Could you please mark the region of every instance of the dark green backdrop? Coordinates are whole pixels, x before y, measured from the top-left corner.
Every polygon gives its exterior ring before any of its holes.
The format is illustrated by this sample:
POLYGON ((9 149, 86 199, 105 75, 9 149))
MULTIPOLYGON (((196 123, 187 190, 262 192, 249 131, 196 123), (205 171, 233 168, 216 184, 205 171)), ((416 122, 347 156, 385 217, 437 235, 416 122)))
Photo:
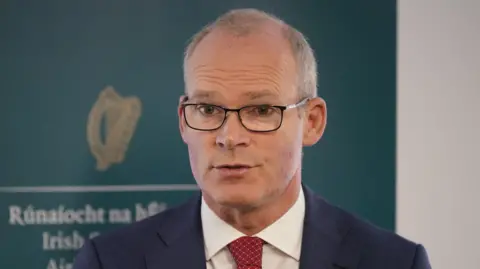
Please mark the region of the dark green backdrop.
POLYGON ((113 208, 126 208, 135 216, 135 204, 162 203, 171 206, 188 198, 193 191, 177 190, 166 191, 80 192, 76 189, 39 191, 41 186, 98 186, 164 184, 194 184, 189 167, 186 148, 178 135, 176 112, 178 97, 183 92, 182 69, 182 53, 187 41, 199 28, 230 8, 239 7, 256 7, 276 14, 306 34, 316 52, 319 64, 319 95, 326 99, 328 108, 328 126, 324 137, 316 147, 306 149, 304 165, 304 182, 331 201, 385 228, 394 230, 395 190, 395 130, 396 2, 391 0, 346 1, 321 0, 313 1, 219 1, 129 1, 125 0, 83 1, 1 1, 0 8, 1 133, 0 173, 0 268, 63 268, 59 265, 71 263, 75 250, 44 249, 44 233, 50 236, 60 232, 70 236, 75 230, 83 237, 94 231, 102 232, 126 224, 34 224, 21 226, 11 214, 22 208, 22 215, 29 205, 37 209, 54 209, 61 205, 79 210, 87 205, 107 211, 113 208), (95 169, 96 161, 89 149, 86 136, 88 114, 99 94, 109 84, 124 96, 137 96, 142 101, 142 114, 123 163, 114 165, 104 172, 95 169), (15 189, 10 187, 35 187, 28 189, 15 189))

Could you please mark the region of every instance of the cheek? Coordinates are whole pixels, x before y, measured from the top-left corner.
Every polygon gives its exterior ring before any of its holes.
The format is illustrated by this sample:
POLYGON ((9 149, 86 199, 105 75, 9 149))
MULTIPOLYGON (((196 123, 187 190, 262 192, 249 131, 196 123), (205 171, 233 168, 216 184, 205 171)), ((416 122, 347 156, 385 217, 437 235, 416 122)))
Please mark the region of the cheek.
POLYGON ((283 179, 285 179, 290 180, 293 175, 294 174, 297 167, 296 166, 297 163, 295 159, 296 159, 295 149, 292 147, 286 147, 284 148, 283 148, 281 153, 279 153, 279 160, 278 158, 279 165, 281 169, 279 172, 280 174, 279 176, 283 179))
POLYGON ((206 137, 199 135, 191 134, 186 136, 186 141, 188 149, 190 164, 192 171, 194 176, 197 181, 202 179, 205 173, 208 166, 209 158, 209 145, 206 137))
POLYGON ((267 153, 267 158, 266 162, 268 166, 268 172, 273 179, 274 180, 280 180, 291 179, 297 168, 299 161, 301 157, 301 139, 299 143, 296 138, 294 139, 289 138, 284 135, 274 139, 266 139, 264 145, 269 145, 264 149, 267 153))
POLYGON ((200 182, 202 177, 201 168, 200 170, 201 165, 199 163, 199 157, 196 150, 189 145, 188 148, 189 158, 191 171, 194 178, 199 184, 200 182))

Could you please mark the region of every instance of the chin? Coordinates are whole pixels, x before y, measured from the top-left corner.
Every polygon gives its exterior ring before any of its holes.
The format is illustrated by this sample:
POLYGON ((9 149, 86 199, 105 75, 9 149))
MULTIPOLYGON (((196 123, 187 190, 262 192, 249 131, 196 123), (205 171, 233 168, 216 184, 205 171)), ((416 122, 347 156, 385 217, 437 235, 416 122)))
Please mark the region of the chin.
POLYGON ((246 188, 241 190, 233 188, 229 189, 230 188, 219 188, 212 196, 213 200, 218 204, 225 207, 243 209, 249 209, 257 207, 261 202, 263 197, 259 191, 253 191, 246 188))
POLYGON ((225 209, 227 208, 232 209, 234 209, 245 212, 251 211, 259 207, 260 203, 257 201, 240 200, 227 199, 225 200, 221 200, 216 202, 225 209))

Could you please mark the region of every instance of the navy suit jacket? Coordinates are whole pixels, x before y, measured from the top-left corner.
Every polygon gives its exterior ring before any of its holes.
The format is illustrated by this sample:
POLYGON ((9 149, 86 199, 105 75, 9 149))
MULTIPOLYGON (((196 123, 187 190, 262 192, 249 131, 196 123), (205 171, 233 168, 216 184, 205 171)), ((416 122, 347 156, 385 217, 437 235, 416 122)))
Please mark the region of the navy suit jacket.
MULTIPOLYGON (((416 244, 393 233, 374 226, 337 207, 330 204, 303 185, 306 202, 306 209, 300 263, 300 269, 431 269, 425 249, 422 245, 416 244)), ((87 241, 79 251, 74 261, 73 269, 195 269, 206 268, 206 263, 200 213, 201 196, 197 195, 190 201, 182 205, 166 210, 161 213, 112 232, 106 233, 87 241)))

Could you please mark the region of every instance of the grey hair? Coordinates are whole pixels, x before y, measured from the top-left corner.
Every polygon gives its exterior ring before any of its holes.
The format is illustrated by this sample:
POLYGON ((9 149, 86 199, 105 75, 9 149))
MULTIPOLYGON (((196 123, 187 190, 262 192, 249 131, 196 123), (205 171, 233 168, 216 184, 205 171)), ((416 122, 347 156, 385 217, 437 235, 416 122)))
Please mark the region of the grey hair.
POLYGON ((272 21, 282 26, 283 35, 289 43, 297 66, 297 85, 300 98, 312 98, 317 96, 317 65, 314 52, 304 35, 294 28, 275 16, 256 9, 235 9, 225 13, 209 24, 205 26, 197 33, 192 37, 184 53, 184 77, 188 60, 194 52, 199 43, 210 33, 214 30, 218 28, 226 29, 232 34, 239 36, 247 35, 256 30, 265 22, 272 21))

